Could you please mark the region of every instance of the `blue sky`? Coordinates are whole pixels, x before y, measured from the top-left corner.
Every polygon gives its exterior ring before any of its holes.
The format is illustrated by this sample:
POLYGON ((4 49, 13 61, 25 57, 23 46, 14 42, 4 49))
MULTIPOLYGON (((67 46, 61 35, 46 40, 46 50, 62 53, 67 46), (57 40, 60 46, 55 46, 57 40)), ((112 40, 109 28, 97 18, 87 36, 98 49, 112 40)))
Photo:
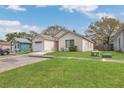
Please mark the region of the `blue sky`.
POLYGON ((29 6, 31 5, 23 6, 12 6, 8 5, 10 6, 0 6, 0 30, 1 34, 0 35, 0 39, 5 39, 5 34, 6 34, 10 32, 20 32, 25 31, 34 30, 38 32, 42 32, 41 31, 49 26, 54 25, 59 25, 64 26, 69 29, 74 29, 78 32, 82 34, 86 29, 89 24, 98 20, 102 17, 107 17, 116 18, 122 21, 124 21, 124 6, 115 6, 109 5, 111 6, 96 6, 98 5, 92 6, 54 6, 29 6))

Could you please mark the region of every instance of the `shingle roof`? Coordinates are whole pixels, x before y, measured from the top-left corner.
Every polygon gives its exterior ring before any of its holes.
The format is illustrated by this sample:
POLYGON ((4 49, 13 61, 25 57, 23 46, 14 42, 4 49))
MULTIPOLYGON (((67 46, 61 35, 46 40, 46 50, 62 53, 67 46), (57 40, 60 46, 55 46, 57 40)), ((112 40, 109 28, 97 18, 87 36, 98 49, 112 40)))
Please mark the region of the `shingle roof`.
MULTIPOLYGON (((56 40, 56 38, 48 35, 40 34, 41 35, 37 35, 36 37, 40 37, 47 40, 56 40)), ((35 37, 34 36, 34 38, 35 38, 35 37)))
POLYGON ((53 35, 50 35, 49 34, 45 36, 52 36, 51 38, 53 38, 54 37, 54 39, 58 37, 56 37, 57 34, 55 34, 62 31, 64 31, 64 32, 69 32, 69 33, 72 33, 80 37, 85 39, 85 40, 88 40, 89 42, 95 43, 91 40, 88 38, 76 32, 74 32, 66 28, 57 25, 57 26, 50 26, 49 28, 43 31, 43 35, 45 32, 49 32, 49 31, 55 31, 55 33, 53 35), (56 29, 55 28, 56 28, 56 29), (55 29, 55 30, 54 30, 55 29))
POLYGON ((115 40, 124 30, 124 26, 120 27, 118 31, 115 35, 113 39, 115 40))
POLYGON ((51 40, 56 40, 56 38, 46 35, 41 34, 40 36, 44 38, 44 39, 51 40))
POLYGON ((71 33, 76 35, 90 42, 95 43, 93 41, 86 37, 76 32, 71 31, 71 30, 66 29, 64 30, 63 31, 71 33))
POLYGON ((16 38, 13 40, 15 40, 22 43, 30 43, 32 42, 27 39, 23 38, 16 38))
POLYGON ((93 41, 86 37, 76 32, 75 32, 68 30, 68 32, 72 33, 85 39, 85 40, 89 40, 87 41, 94 43, 93 41))

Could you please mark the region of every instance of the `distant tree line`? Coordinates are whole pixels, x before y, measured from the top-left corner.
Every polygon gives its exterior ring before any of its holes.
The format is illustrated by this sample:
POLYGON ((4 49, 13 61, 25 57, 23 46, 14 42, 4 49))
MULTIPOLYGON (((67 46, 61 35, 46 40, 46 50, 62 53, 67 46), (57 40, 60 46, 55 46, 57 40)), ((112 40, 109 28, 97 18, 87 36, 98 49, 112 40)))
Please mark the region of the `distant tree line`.
POLYGON ((37 35, 40 34, 34 31, 29 31, 28 33, 24 32, 18 32, 10 33, 6 34, 6 40, 9 41, 10 41, 15 38, 25 38, 31 41, 32 41, 32 38, 37 35))

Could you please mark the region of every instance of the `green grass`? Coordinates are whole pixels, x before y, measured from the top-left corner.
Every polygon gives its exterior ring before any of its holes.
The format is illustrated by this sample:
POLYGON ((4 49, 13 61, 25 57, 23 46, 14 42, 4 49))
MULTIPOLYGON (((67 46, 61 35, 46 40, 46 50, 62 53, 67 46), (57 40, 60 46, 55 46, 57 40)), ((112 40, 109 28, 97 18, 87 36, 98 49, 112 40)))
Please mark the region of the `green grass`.
MULTIPOLYGON (((95 58, 95 57, 92 57, 91 55, 91 51, 87 51, 89 52, 52 52, 47 54, 47 55, 60 56, 73 57, 77 57, 90 58, 95 58)), ((124 53, 112 51, 101 51, 101 54, 104 53, 108 53, 112 54, 112 59, 123 59, 124 61, 124 53)), ((101 56, 100 57, 96 57, 98 58, 103 58, 101 56)))
POLYGON ((121 88, 119 87, 124 87, 124 64, 120 63, 112 63, 93 61, 74 60, 60 59, 51 59, 53 60, 49 60, 22 67, 12 70, 2 73, 0 73, 0 87, 19 87, 17 88, 24 87, 30 87, 34 88, 43 87, 55 88, 62 87, 68 88, 69 87, 98 87, 108 87, 106 88, 112 87, 116 87, 121 88))

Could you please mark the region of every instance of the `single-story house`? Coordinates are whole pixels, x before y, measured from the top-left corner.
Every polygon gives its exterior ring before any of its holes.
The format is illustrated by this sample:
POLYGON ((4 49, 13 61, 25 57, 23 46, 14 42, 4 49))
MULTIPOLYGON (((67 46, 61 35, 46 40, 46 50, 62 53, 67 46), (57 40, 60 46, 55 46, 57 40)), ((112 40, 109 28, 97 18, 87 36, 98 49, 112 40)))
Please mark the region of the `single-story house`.
POLYGON ((68 51, 70 46, 75 46, 77 47, 77 51, 92 51, 94 48, 94 43, 90 40, 82 35, 72 31, 64 29, 59 28, 57 31, 49 30, 47 30, 43 33, 42 34, 35 37, 34 37, 32 45, 32 48, 34 52, 43 51, 68 51))
POLYGON ((9 42, 5 41, 4 42, 0 42, 0 48, 5 49, 10 49, 10 47, 11 47, 9 42))
POLYGON ((12 40, 10 44, 11 44, 11 51, 14 52, 27 52, 31 51, 31 41, 27 40, 29 39, 21 38, 16 38, 12 40))
POLYGON ((115 51, 117 51, 124 52, 124 27, 121 27, 118 32, 115 36, 113 40, 113 46, 115 47, 113 47, 115 51))

